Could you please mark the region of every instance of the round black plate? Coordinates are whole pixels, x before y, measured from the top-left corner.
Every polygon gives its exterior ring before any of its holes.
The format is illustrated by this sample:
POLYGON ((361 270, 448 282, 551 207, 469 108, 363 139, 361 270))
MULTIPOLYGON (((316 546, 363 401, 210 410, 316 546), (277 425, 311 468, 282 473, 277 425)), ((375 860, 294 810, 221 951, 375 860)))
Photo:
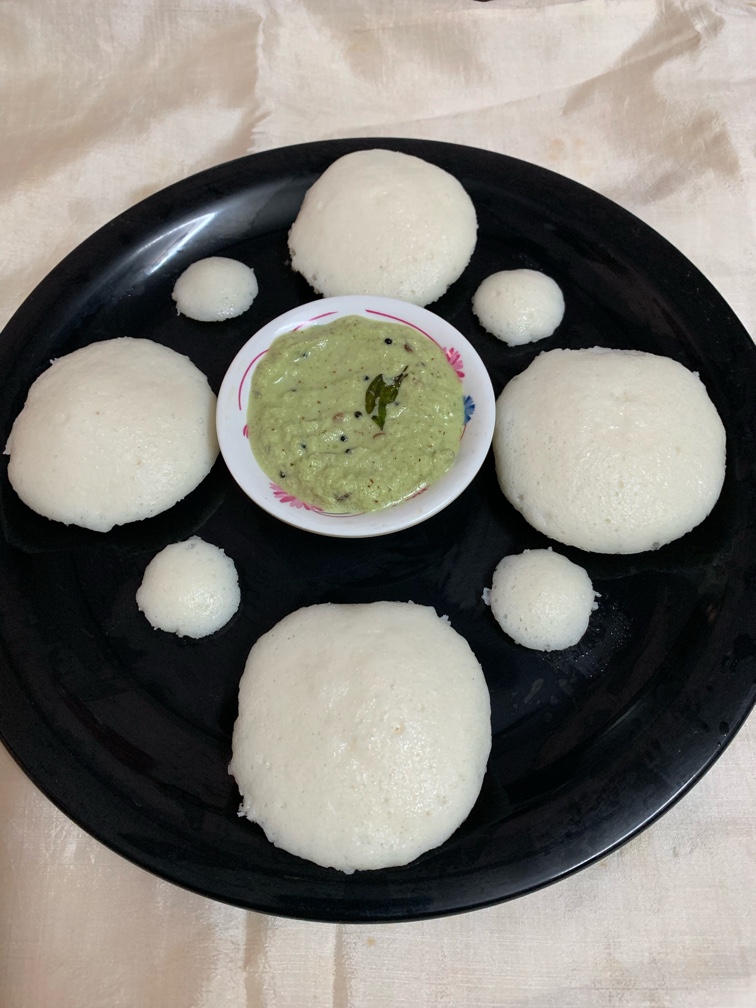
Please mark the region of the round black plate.
POLYGON ((547 543, 503 500, 490 459, 468 491, 442 514, 406 532, 360 542, 332 540, 297 531, 254 507, 219 465, 189 498, 162 516, 101 535, 47 521, 23 507, 0 472, 0 647, 0 734, 25 771, 62 810, 101 841, 150 871, 205 895, 259 911, 319 920, 372 921, 423 918, 492 904, 549 883, 603 855, 649 823, 705 771, 743 720, 756 697, 755 413, 756 349, 720 296, 682 255, 634 217, 587 189, 538 167, 482 150, 424 141, 363 139, 315 143, 253 155, 206 171, 148 198, 97 232, 59 265, 20 308, 0 340, 0 438, 5 439, 31 382, 53 358, 94 340, 123 335, 150 337, 190 355, 217 389, 229 361, 256 328, 314 294, 288 266, 286 234, 308 186, 336 157, 359 148, 384 146, 418 155, 456 174, 476 203, 481 231, 473 261, 434 309, 467 335, 489 367, 496 393, 542 349, 602 345, 664 353, 699 371, 728 429, 728 474, 720 502, 699 529, 657 552, 621 558, 562 550, 587 569, 602 597, 585 638, 570 650, 544 655, 517 647, 499 630, 480 596, 501 556, 547 543), (305 604, 407 599, 435 606, 468 639, 484 667, 491 693, 494 744, 481 796, 470 818, 447 843, 405 867, 346 876, 299 859, 269 845, 260 829, 237 817, 238 793, 227 771, 238 681, 251 643, 286 614, 305 604), (227 628, 202 642, 152 631, 133 598, 146 563, 160 547, 196 532, 225 549, 238 565, 243 593, 242 610, 227 628), (537 267, 554 277, 565 292, 566 316, 555 336, 534 346, 511 350, 480 329, 469 308, 474 288, 491 271, 518 266, 537 267), (261 293, 246 316, 214 326, 176 316, 171 286, 186 264, 209 253, 238 257, 256 268, 261 293))

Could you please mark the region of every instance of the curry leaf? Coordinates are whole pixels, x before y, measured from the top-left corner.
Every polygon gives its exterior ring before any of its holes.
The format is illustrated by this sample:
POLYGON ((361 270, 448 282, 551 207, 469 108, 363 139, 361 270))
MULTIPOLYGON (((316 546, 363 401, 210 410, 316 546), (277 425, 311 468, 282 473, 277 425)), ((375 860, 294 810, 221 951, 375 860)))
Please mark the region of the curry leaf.
POLYGON ((365 398, 365 405, 366 411, 379 428, 383 430, 385 423, 387 405, 397 400, 401 384, 407 372, 407 365, 399 374, 387 381, 381 373, 370 382, 365 398), (377 412, 373 413, 377 406, 377 412))
POLYGON ((365 409, 368 414, 372 414, 375 408, 376 401, 383 391, 384 387, 384 382, 383 375, 379 374, 371 381, 367 389, 365 397, 365 409))

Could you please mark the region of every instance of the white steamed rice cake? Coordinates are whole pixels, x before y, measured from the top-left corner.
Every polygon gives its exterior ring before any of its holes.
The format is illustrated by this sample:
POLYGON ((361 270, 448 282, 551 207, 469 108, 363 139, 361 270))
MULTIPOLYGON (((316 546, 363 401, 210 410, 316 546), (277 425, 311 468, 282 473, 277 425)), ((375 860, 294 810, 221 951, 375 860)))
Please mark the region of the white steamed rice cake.
POLYGON ((494 571, 489 597, 492 613, 503 630, 519 644, 530 649, 548 651, 559 650, 573 646, 582 638, 588 627, 591 612, 596 608, 596 594, 586 570, 552 549, 535 549, 504 557, 494 571))
POLYGON ((493 445, 498 478, 505 496, 530 524, 550 538, 589 551, 626 554, 655 549, 689 532, 708 515, 720 495, 725 473, 725 431, 718 414, 698 376, 673 359, 644 352, 596 348, 576 350, 552 350, 541 354, 519 375, 510 381, 499 396, 493 445))
POLYGON ((105 532, 114 526, 151 517, 169 508, 191 492, 209 472, 219 452, 214 424, 216 399, 204 375, 187 357, 149 340, 125 337, 94 343, 58 359, 34 381, 20 415, 16 418, 5 450, 10 456, 8 473, 11 484, 21 499, 36 512, 57 521, 105 532))
POLYGON ((240 589, 235 564, 220 548, 195 536, 185 541, 171 544, 158 553, 148 564, 136 596, 137 605, 153 628, 196 639, 204 637, 222 628, 237 611, 240 603, 240 589))
POLYGON ((497 272, 484 279, 475 292, 472 304, 474 312, 485 329, 510 346, 522 345, 551 336, 560 324, 564 313, 564 299, 559 285, 550 277, 539 271, 528 269, 517 269, 497 272))
POLYGON ((431 608, 396 601, 349 605, 323 604, 301 609, 286 617, 256 642, 249 655, 239 689, 239 714, 233 732, 233 756, 230 767, 242 795, 242 813, 261 826, 270 841, 297 856, 346 872, 402 865, 444 842, 467 817, 480 791, 491 744, 490 701, 482 670, 466 641, 431 608))
POLYGON ((240 261, 225 257, 215 256, 195 261, 186 268, 176 281, 172 295, 179 313, 198 321, 215 322, 237 317, 250 308, 258 292, 258 283, 253 269, 240 261))
POLYGON ((477 220, 473 204, 460 182, 444 170, 417 157, 389 150, 374 149, 353 152, 336 160, 309 189, 288 237, 293 266, 315 290, 326 296, 357 294, 393 297, 422 306, 438 299, 466 268, 476 244, 477 220))

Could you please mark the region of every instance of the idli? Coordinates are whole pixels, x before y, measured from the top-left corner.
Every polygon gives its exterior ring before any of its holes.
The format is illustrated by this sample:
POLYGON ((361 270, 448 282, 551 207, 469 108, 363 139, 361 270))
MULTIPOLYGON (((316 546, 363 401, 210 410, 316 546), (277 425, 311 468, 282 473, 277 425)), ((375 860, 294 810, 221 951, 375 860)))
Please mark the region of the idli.
POLYGON ((293 269, 301 273, 315 290, 326 296, 357 294, 393 297, 422 306, 439 298, 466 268, 476 244, 477 221, 474 206, 461 184, 446 171, 417 157, 389 150, 376 149, 353 152, 336 160, 309 189, 288 237, 293 269))
POLYGON ((257 641, 249 655, 239 689, 239 714, 233 731, 233 756, 230 766, 242 796, 242 813, 261 826, 270 841, 293 854, 345 872, 402 865, 444 842, 469 815, 480 790, 491 745, 490 701, 482 670, 467 642, 429 607, 397 602, 378 602, 367 604, 320 604, 293 612, 257 641))
POLYGON ((153 628, 196 639, 214 633, 226 624, 237 611, 240 603, 240 589, 235 565, 222 549, 195 536, 188 540, 167 546, 150 561, 136 595, 137 604, 153 628))
POLYGON ((199 321, 216 322, 239 316, 251 306, 258 292, 258 284, 253 269, 236 260, 224 257, 209 257, 194 262, 181 274, 175 284, 172 295, 179 313, 199 321))
POLYGON ((149 340, 124 337, 92 344, 58 359, 34 381, 23 408, 14 423, 5 451, 10 457, 8 469, 9 481, 22 500, 33 510, 56 521, 105 532, 117 525, 144 519, 165 511, 192 491, 209 472, 219 452, 214 426, 216 399, 205 377, 187 357, 149 340))
POLYGON ((486 278, 479 286, 474 295, 472 304, 474 313, 487 331, 511 346, 526 344, 551 336, 562 321, 564 310, 564 299, 559 285, 550 277, 538 271, 527 269, 517 269, 498 272, 486 278))
POLYGON ((708 515, 721 492, 725 471, 725 432, 718 414, 698 376, 674 360, 644 352, 598 348, 576 350, 557 349, 543 353, 505 387, 498 400, 493 444, 498 478, 505 496, 535 528, 553 539, 590 551, 625 554, 655 549, 687 533, 708 515))
POLYGON ((545 651, 560 650, 574 645, 581 639, 587 629, 591 612, 596 608, 595 595, 589 576, 583 568, 550 549, 535 549, 504 557, 495 569, 489 599, 493 615, 504 631, 518 643, 526 648, 545 651))

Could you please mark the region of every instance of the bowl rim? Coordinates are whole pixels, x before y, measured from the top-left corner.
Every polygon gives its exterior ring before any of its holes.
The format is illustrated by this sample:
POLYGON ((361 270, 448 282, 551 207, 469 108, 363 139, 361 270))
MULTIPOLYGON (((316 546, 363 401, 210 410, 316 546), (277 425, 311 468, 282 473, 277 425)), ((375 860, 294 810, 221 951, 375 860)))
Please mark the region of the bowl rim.
POLYGON ((495 398, 490 376, 480 356, 463 334, 444 318, 423 307, 396 299, 369 295, 343 295, 306 302, 277 316, 255 331, 239 350, 226 371, 217 397, 216 428, 221 454, 236 483, 253 502, 275 517, 295 527, 318 534, 340 538, 365 538, 383 535, 411 527, 435 515, 459 496, 472 481, 485 460, 492 442, 495 418, 495 398), (413 327, 441 346, 463 385, 463 394, 474 404, 463 433, 462 446, 452 467, 425 490, 395 505, 359 514, 331 514, 298 500, 271 481, 257 462, 246 434, 246 421, 249 387, 257 364, 274 340, 283 334, 309 326, 322 325, 344 316, 355 314, 413 327))

